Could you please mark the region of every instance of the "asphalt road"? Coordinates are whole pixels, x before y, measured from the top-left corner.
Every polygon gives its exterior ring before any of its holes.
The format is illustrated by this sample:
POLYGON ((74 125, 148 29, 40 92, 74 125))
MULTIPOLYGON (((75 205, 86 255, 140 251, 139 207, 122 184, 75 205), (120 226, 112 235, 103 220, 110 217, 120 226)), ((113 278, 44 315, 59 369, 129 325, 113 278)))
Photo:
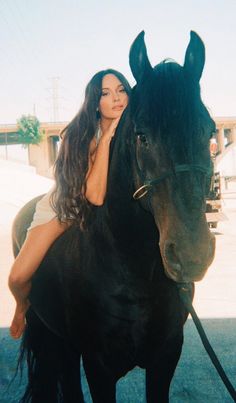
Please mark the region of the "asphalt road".
MULTIPOLYGON (((217 243, 215 259, 202 282, 197 284, 194 302, 194 306, 202 322, 210 341, 234 387, 236 388, 236 184, 232 183, 224 197, 224 212, 229 220, 220 222, 215 232, 217 243)), ((12 259, 10 233, 13 219, 20 207, 33 197, 47 191, 51 185, 51 181, 36 175, 31 171, 18 164, 9 163, 0 160, 0 204, 1 208, 0 225, 0 293, 1 297, 0 314, 0 403, 17 403, 22 395, 26 382, 26 371, 24 371, 21 381, 18 375, 12 383, 15 370, 20 342, 12 340, 9 336, 9 326, 14 310, 14 302, 7 288, 7 278, 12 259)), ((185 328, 185 340, 182 354, 171 386, 170 403, 189 403, 193 402, 204 403, 229 403, 233 401, 219 378, 204 349, 191 319, 188 319, 185 328)), ((117 384, 117 403, 145 403, 144 380, 144 371, 137 368, 130 373, 117 384)), ((83 384, 86 403, 91 403, 86 381, 83 377, 83 384)))

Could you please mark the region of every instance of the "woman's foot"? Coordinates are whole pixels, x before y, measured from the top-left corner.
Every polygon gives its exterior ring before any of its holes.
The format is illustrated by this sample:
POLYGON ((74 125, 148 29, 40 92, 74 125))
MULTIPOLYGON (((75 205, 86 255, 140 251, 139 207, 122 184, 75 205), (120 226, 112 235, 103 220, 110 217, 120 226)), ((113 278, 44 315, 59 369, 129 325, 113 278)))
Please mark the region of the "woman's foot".
POLYGON ((15 312, 10 328, 10 333, 12 337, 12 338, 17 339, 21 337, 24 331, 25 327, 25 316, 30 304, 29 303, 28 299, 26 302, 21 304, 17 304, 15 312))

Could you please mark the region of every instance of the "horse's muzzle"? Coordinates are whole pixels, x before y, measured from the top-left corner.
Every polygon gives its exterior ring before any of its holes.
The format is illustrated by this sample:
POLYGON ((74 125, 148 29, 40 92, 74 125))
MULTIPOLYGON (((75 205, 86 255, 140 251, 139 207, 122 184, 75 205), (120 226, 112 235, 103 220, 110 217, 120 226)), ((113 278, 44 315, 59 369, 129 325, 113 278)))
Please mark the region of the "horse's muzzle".
POLYGON ((179 283, 180 282, 192 282, 199 281, 203 278, 205 274, 207 269, 213 261, 215 249, 215 238, 211 233, 209 236, 210 238, 207 244, 204 242, 202 248, 192 246, 191 251, 186 251, 186 248, 180 247, 173 242, 167 240, 165 241, 163 249, 161 247, 163 262, 164 266, 166 275, 174 281, 179 283))

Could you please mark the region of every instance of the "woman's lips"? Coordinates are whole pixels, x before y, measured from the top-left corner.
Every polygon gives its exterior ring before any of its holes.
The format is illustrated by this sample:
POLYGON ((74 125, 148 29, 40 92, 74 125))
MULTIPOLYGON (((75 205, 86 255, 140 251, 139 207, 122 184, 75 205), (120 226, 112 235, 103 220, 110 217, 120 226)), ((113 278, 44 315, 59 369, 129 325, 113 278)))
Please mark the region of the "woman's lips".
POLYGON ((123 105, 119 105, 121 106, 116 106, 111 109, 117 111, 118 111, 123 109, 123 105))

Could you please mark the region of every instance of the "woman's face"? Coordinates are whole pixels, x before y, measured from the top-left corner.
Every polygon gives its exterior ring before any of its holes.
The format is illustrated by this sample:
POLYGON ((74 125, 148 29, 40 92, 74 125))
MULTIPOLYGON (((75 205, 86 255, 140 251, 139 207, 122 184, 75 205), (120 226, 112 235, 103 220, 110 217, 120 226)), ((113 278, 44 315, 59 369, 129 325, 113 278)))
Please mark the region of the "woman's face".
POLYGON ((103 77, 102 84, 102 93, 99 104, 99 111, 102 119, 112 119, 119 118, 128 104, 128 96, 125 89, 123 85, 120 81, 114 74, 108 74, 103 77))

